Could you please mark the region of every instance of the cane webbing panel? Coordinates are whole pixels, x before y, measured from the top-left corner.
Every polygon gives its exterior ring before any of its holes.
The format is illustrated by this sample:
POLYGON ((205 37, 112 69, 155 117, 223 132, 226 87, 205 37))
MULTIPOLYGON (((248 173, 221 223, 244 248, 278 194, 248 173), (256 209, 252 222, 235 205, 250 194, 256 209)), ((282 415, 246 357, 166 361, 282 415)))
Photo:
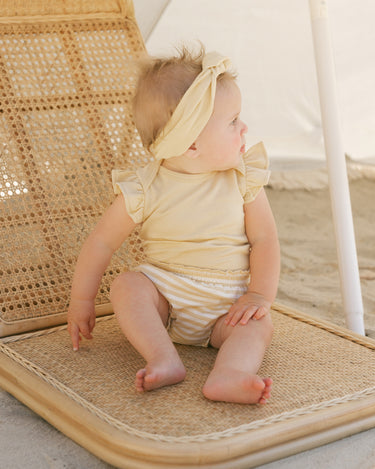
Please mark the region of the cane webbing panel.
MULTIPOLYGON (((254 455, 254 461, 266 461, 276 457, 261 453, 270 448, 293 442, 288 454, 299 449, 297 441, 328 430, 334 431, 346 423, 358 423, 360 430, 368 425, 360 421, 375 413, 375 342, 357 337, 344 330, 339 332, 343 337, 303 318, 280 306, 276 306, 273 315, 276 333, 260 371, 262 376, 272 376, 274 383, 272 397, 266 406, 254 406, 210 402, 203 397, 201 389, 216 357, 216 350, 184 346, 176 346, 187 369, 186 381, 174 386, 140 394, 134 390, 134 377, 137 370, 144 365, 143 360, 127 342, 113 317, 99 319, 93 341, 84 341, 79 352, 73 352, 66 328, 59 328, 48 333, 32 334, 3 340, 2 350, 10 359, 31 372, 42 382, 49 384, 53 395, 65 395, 84 412, 94 415, 98 428, 104 423, 119 432, 116 450, 109 441, 107 450, 123 454, 117 461, 113 455, 102 453, 95 437, 75 439, 102 458, 121 467, 144 467, 130 464, 128 458, 143 461, 153 454, 152 461, 148 461, 145 467, 157 467, 158 460, 175 468, 183 453, 186 467, 204 466, 216 462, 222 464, 232 461, 230 467, 251 467, 249 456, 254 455), (129 440, 138 448, 135 454, 129 450, 129 440), (238 458, 245 458, 246 464, 237 462, 238 458), (220 453, 219 447, 226 448, 225 454, 220 453), (268 435, 262 442, 262 432, 268 435)), ((47 407, 39 413, 49 420, 53 412, 43 393, 38 403, 47 407)), ((76 436, 69 425, 60 425, 60 429, 72 437, 76 436)), ((75 418, 83 422, 83 415, 75 408, 75 418)), ((7 390, 10 386, 3 375, 2 384, 7 390)), ((63 412, 68 415, 72 412, 68 405, 63 412)), ((90 427, 95 434, 95 427, 92 421, 90 427)), ((352 426, 348 433, 356 431, 352 426)))
MULTIPOLYGON (((117 12, 125 2, 115 2, 117 17, 109 18, 107 10, 112 2, 93 2, 90 12, 101 4, 105 5, 103 19, 74 20, 34 22, 30 18, 22 24, 0 22, 0 231, 0 333, 3 335, 63 322, 68 303, 70 286, 74 265, 82 243, 100 215, 113 199, 111 183, 111 170, 115 167, 132 167, 145 164, 150 157, 143 149, 133 123, 130 104, 135 82, 134 59, 144 51, 144 45, 134 18, 121 18, 117 12)), ((97 298, 98 305, 107 303, 109 285, 112 277, 142 258, 142 247, 135 233, 115 258, 106 273, 97 298)), ((56 2, 57 9, 64 4, 66 8, 76 2, 56 2)), ((51 15, 51 2, 43 2, 51 15)), ((22 2, 30 7, 37 2, 22 2)), ((4 11, 0 11, 0 17, 4 17, 4 11)), ((88 6, 91 2, 80 2, 88 6)))

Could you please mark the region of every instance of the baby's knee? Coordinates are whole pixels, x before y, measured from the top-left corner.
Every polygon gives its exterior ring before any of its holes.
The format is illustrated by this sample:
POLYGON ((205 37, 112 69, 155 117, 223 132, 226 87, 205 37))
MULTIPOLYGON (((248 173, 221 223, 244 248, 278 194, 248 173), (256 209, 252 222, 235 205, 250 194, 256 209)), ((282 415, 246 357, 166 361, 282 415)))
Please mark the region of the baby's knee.
POLYGON ((130 272, 124 272, 117 277, 112 283, 110 291, 110 300, 113 305, 125 301, 139 300, 147 298, 154 303, 157 304, 159 300, 159 293, 152 281, 146 276, 140 272, 128 271, 130 272))
POLYGON ((123 272, 117 277, 116 277, 111 286, 110 291, 110 300, 112 303, 115 302, 119 295, 121 296, 128 295, 132 292, 135 292, 139 287, 140 280, 138 277, 143 274, 136 272, 123 272))

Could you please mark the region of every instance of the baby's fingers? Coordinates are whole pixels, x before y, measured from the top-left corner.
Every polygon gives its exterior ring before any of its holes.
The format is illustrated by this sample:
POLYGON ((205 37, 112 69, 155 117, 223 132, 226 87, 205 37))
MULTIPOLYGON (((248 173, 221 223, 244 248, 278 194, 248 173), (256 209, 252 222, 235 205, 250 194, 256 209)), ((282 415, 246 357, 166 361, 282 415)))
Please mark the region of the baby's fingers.
POLYGON ((71 323, 69 326, 69 331, 71 338, 73 349, 74 351, 78 351, 79 347, 80 338, 80 334, 81 334, 87 339, 92 339, 92 335, 91 333, 92 327, 89 325, 85 323, 86 324, 79 325, 75 323, 71 323))
MULTIPOLYGON (((245 324, 247 323, 251 316, 249 316, 246 320, 245 316, 248 309, 244 306, 234 305, 229 311, 225 322, 229 325, 234 326, 238 323, 245 324)), ((255 313, 253 311, 251 314, 255 313)))
POLYGON ((92 329, 89 323, 84 323, 79 325, 79 329, 82 335, 87 339, 92 339, 92 337, 91 333, 92 329))
POLYGON ((74 351, 78 351, 79 347, 80 336, 78 327, 75 323, 71 323, 70 325, 69 323, 68 330, 70 335, 73 348, 74 351))
POLYGON ((260 319, 267 314, 268 310, 266 307, 262 306, 260 306, 257 310, 253 316, 253 319, 258 320, 260 319))
POLYGON ((249 307, 243 313, 242 318, 239 324, 246 325, 250 319, 255 319, 256 313, 258 309, 258 306, 254 305, 249 307))
MULTIPOLYGON (((90 334, 93 330, 95 326, 96 320, 96 316, 94 315, 92 315, 89 320, 89 332, 90 334)), ((93 336, 89 337, 92 338, 92 337, 93 336)))
POLYGON ((233 326, 240 322, 247 309, 247 305, 241 304, 240 302, 236 302, 238 303, 233 304, 228 313, 226 321, 226 324, 233 326))

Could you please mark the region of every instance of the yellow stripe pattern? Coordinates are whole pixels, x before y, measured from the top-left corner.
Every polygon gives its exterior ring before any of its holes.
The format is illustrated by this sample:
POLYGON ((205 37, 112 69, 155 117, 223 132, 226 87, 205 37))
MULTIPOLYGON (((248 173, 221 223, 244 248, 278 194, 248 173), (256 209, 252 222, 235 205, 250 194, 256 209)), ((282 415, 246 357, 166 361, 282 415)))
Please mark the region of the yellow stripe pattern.
POLYGON ((242 279, 218 279, 212 278, 206 279, 193 277, 171 272, 149 264, 141 264, 135 270, 143 273, 154 283, 158 290, 167 300, 170 306, 170 318, 168 326, 168 331, 171 338, 176 343, 201 346, 208 346, 212 329, 218 318, 227 313, 234 301, 247 291, 248 278, 245 274, 242 279))

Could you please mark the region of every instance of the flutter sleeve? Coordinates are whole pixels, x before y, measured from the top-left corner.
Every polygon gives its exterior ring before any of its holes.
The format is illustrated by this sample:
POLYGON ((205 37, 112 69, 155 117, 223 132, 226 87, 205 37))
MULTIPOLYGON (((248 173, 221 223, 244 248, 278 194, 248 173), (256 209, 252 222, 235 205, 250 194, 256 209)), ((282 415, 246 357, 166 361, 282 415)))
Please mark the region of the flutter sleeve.
POLYGON ((144 211, 144 192, 143 187, 138 176, 134 171, 128 170, 120 170, 116 169, 112 171, 112 182, 115 195, 123 194, 128 213, 135 223, 140 223, 143 221, 144 211))
POLYGON ((269 182, 270 172, 268 169, 268 157, 264 146, 262 142, 260 142, 249 149, 243 156, 244 168, 242 182, 242 190, 244 199, 244 203, 248 203, 254 200, 261 189, 264 186, 269 182))

